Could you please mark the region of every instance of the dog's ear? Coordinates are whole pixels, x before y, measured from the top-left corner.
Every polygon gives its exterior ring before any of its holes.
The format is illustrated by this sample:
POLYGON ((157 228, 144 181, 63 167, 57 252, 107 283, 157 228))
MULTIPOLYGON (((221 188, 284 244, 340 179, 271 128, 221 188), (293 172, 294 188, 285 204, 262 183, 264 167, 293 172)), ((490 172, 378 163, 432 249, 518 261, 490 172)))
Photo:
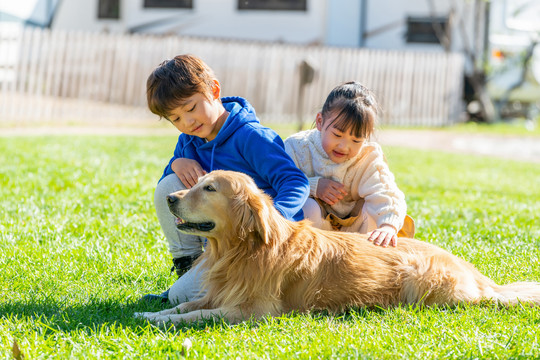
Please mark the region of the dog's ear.
POLYGON ((262 241, 266 244, 270 243, 271 231, 270 221, 271 219, 271 203, 263 193, 257 188, 253 189, 249 186, 243 188, 241 192, 237 195, 239 227, 238 228, 240 237, 244 238, 252 232, 256 232, 262 241))
POLYGON ((266 244, 270 244, 272 229, 270 224, 271 216, 271 210, 270 206, 274 206, 268 200, 264 194, 251 193, 248 199, 248 203, 254 215, 256 225, 256 229, 262 241, 266 244))

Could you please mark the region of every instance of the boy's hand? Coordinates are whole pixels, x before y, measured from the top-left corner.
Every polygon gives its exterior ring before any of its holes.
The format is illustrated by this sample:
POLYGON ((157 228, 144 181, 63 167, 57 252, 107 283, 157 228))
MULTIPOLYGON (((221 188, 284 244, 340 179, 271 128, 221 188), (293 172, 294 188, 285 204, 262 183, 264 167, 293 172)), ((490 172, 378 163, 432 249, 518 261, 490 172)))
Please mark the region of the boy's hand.
POLYGON ((397 247, 397 239, 396 230, 393 226, 384 224, 381 227, 367 234, 369 235, 368 240, 373 242, 374 245, 380 245, 386 248, 390 243, 393 247, 397 247))
POLYGON ((330 179, 321 178, 318 182, 316 194, 317 197, 329 205, 333 205, 343 199, 347 192, 344 185, 338 182, 334 181, 330 179))
POLYGON ((190 189, 197 184, 199 177, 205 175, 206 172, 200 165, 196 160, 185 158, 179 158, 174 160, 171 166, 172 169, 185 186, 190 189))

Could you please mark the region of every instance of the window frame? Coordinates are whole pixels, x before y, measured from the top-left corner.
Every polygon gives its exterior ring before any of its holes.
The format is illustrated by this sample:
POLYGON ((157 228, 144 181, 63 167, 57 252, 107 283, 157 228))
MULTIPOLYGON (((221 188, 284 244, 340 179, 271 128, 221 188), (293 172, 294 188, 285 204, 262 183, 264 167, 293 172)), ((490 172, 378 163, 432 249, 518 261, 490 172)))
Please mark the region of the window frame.
POLYGON ((429 16, 407 16, 406 21, 406 30, 405 39, 407 43, 436 44, 441 44, 433 25, 438 24, 444 33, 446 33, 449 25, 449 16, 439 16, 435 17, 429 16), (413 27, 417 27, 416 31, 413 31, 413 27))
POLYGON ((193 0, 143 0, 143 8, 148 8, 169 9, 193 9, 193 0))
POLYGON ((121 0, 98 0, 97 5, 97 20, 119 20, 121 15, 121 0), (116 7, 116 9, 113 8, 116 7))
POLYGON ((288 5, 281 0, 237 0, 237 9, 240 11, 248 11, 252 10, 257 11, 303 11, 303 12, 307 11, 307 0, 295 0, 296 3, 288 5))

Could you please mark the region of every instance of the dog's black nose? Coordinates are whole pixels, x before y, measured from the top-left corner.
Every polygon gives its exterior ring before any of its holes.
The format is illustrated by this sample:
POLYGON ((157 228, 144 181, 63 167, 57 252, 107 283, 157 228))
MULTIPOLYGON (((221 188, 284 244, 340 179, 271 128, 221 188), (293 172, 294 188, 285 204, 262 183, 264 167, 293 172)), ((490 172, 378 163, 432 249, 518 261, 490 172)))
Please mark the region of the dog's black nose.
POLYGON ((166 198, 168 203, 171 204, 175 203, 177 200, 177 198, 173 196, 169 195, 167 195, 166 198))

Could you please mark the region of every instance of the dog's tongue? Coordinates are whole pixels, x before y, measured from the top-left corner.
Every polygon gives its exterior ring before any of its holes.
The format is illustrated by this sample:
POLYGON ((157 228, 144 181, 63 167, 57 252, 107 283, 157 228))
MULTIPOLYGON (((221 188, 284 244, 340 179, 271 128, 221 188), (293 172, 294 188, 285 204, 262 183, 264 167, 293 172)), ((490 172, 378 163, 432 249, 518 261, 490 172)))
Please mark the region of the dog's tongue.
POLYGON ((184 222, 184 220, 180 218, 176 218, 175 220, 175 224, 178 225, 183 224, 184 222))

